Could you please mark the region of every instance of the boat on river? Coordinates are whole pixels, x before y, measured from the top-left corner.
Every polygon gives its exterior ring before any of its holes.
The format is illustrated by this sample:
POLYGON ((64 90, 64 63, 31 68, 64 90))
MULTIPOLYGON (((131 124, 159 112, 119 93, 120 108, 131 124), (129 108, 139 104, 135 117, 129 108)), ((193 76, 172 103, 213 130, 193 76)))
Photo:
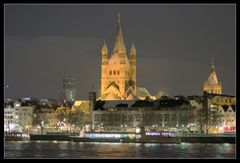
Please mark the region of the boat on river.
POLYGON ((30 138, 29 134, 21 132, 4 132, 4 140, 7 141, 26 141, 30 140, 30 138))
POLYGON ((75 142, 113 142, 132 143, 171 143, 176 144, 181 143, 181 138, 176 136, 174 133, 170 132, 163 131, 161 132, 148 132, 144 133, 126 132, 87 132, 78 136, 70 136, 70 140, 74 141, 75 142))

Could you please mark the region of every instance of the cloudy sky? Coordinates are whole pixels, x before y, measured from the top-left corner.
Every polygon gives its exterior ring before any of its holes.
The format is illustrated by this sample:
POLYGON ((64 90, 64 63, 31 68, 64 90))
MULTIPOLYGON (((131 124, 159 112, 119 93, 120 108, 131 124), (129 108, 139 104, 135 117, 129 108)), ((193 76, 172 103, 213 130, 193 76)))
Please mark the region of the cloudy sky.
POLYGON ((10 5, 4 6, 5 20, 5 96, 9 98, 30 97, 53 98, 57 99, 59 95, 60 84, 61 78, 65 75, 71 75, 76 78, 77 94, 77 99, 87 99, 89 93, 93 84, 98 94, 100 87, 101 53, 101 48, 104 40, 106 40, 110 52, 113 46, 117 23, 117 13, 121 13, 121 23, 125 45, 128 53, 132 41, 134 41, 137 52, 137 86, 147 88, 151 95, 155 95, 159 91, 165 91, 169 96, 182 95, 201 95, 203 90, 203 84, 207 79, 210 72, 211 58, 213 57, 218 77, 222 84, 224 94, 235 95, 235 34, 236 20, 235 11, 235 5, 161 5, 43 5, 10 5))

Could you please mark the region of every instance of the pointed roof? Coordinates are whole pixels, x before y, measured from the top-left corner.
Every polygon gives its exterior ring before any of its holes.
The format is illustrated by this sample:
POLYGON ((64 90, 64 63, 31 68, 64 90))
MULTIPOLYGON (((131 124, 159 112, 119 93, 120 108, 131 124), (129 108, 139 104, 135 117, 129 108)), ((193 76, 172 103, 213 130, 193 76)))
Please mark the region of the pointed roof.
POLYGON ((114 50, 113 53, 116 54, 114 53, 119 53, 121 51, 126 51, 125 45, 124 44, 122 32, 121 28, 120 19, 120 14, 118 14, 119 18, 118 19, 117 30, 115 38, 114 50))
POLYGON ((149 92, 148 92, 146 88, 142 87, 137 87, 136 90, 136 96, 139 98, 143 97, 144 98, 148 96, 150 97, 151 96, 149 92))
POLYGON ((210 74, 208 78, 207 83, 211 85, 219 85, 220 83, 217 77, 216 70, 215 72, 215 67, 213 61, 213 60, 212 58, 211 70, 210 74))
POLYGON ((215 65, 214 67, 213 57, 212 59, 211 68, 211 72, 215 71, 215 65))
POLYGON ((209 76, 208 79, 208 81, 207 82, 212 85, 216 85, 215 84, 219 85, 219 82, 215 71, 212 71, 209 76))
POLYGON ((103 100, 121 100, 121 98, 115 94, 111 92, 112 93, 107 94, 104 98, 103 96, 103 100))
POLYGON ((110 59, 109 62, 109 64, 120 64, 120 59, 118 55, 117 54, 113 54, 110 59))
POLYGON ((102 53, 106 53, 107 55, 108 51, 108 48, 107 47, 105 39, 102 47, 102 53))
POLYGON ((139 98, 132 93, 130 93, 128 97, 127 96, 126 100, 139 100, 139 98))
POLYGON ((114 82, 110 82, 112 83, 107 87, 107 89, 112 86, 119 90, 119 86, 114 82))
POLYGON ((131 53, 136 53, 136 49, 135 48, 134 43, 133 41, 132 46, 130 50, 131 53))

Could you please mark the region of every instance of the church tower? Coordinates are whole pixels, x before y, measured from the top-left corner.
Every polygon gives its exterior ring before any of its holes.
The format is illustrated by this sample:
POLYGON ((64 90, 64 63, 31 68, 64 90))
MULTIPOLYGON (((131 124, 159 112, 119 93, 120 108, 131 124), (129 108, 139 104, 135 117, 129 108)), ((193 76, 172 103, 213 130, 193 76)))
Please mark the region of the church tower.
POLYGON ((136 95, 136 50, 133 42, 132 45, 132 46, 130 50, 130 66, 131 82, 131 86, 132 84, 134 94, 136 95))
POLYGON ((120 21, 120 15, 119 13, 118 18, 117 29, 115 37, 115 41, 112 53, 110 57, 110 59, 108 59, 108 51, 107 46, 105 40, 102 49, 102 54, 101 77, 101 99, 104 100, 122 100, 129 99, 129 97, 134 98, 136 95, 136 50, 133 44, 132 47, 130 51, 130 64, 129 62, 124 42, 123 37, 120 21))
POLYGON ((108 50, 105 40, 104 41, 101 52, 102 53, 102 57, 101 72, 101 94, 103 94, 105 89, 107 88, 108 80, 107 82, 108 76, 108 72, 107 74, 108 70, 108 50))
POLYGON ((217 76, 215 69, 214 63, 213 62, 213 58, 212 60, 211 71, 207 81, 204 84, 204 89, 203 87, 204 91, 206 91, 207 93, 216 94, 222 94, 222 90, 221 83, 218 79, 217 76))

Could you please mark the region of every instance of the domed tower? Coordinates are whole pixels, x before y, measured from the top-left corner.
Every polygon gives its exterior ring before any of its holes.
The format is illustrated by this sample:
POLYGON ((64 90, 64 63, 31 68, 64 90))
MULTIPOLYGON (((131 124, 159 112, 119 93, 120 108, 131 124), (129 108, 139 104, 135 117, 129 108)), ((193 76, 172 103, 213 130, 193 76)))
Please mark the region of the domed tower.
POLYGON ((204 84, 204 89, 203 87, 204 91, 206 91, 207 93, 216 94, 222 94, 222 90, 221 83, 218 79, 217 76, 215 69, 214 63, 213 62, 213 58, 212 60, 211 71, 207 81, 204 84))

